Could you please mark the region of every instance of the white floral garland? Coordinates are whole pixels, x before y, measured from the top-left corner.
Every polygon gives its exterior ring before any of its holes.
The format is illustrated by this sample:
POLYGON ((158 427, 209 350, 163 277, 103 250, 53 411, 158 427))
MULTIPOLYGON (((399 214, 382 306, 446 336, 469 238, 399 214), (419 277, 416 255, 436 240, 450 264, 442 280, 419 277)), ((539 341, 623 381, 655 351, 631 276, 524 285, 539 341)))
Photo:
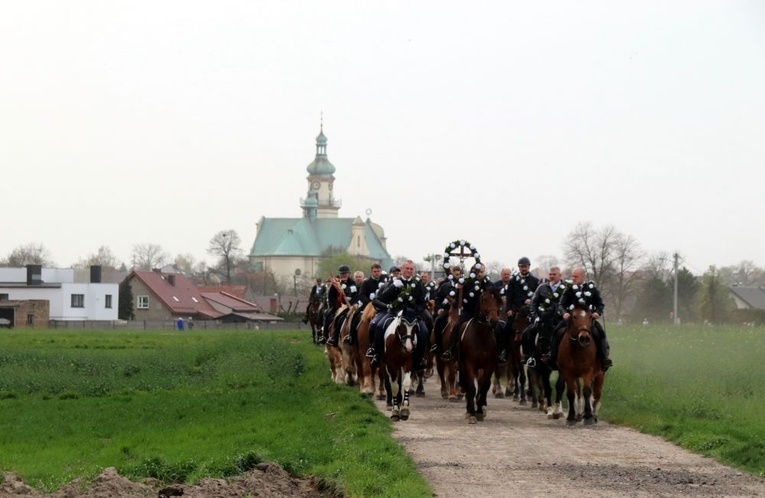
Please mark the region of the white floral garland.
MULTIPOLYGON (((451 252, 459 247, 462 249, 467 248, 470 252, 469 256, 475 259, 475 265, 481 265, 480 254, 476 250, 475 245, 472 244, 464 240, 457 240, 452 242, 445 248, 443 258, 443 268, 449 274, 451 266, 450 259, 452 256, 451 252)), ((452 277, 450 274, 449 276, 450 280, 452 277)))
MULTIPOLYGON (((543 313, 553 306, 556 306, 566 289, 569 282, 565 281, 560 281, 555 291, 549 296, 538 306, 538 310, 543 313)), ((550 286, 549 282, 546 283, 550 286)))
POLYGON ((414 297, 412 294, 413 289, 418 285, 419 285, 421 280, 419 276, 416 276, 406 285, 401 277, 395 278, 393 281, 393 286, 399 289, 397 300, 400 303, 409 303, 413 301, 414 297))
MULTIPOLYGON (((572 285, 572 290, 575 291, 575 295, 578 301, 577 305, 578 304, 582 304, 586 306, 591 310, 593 310, 593 306, 589 302, 592 296, 592 289, 595 289, 595 286, 593 282, 588 282, 580 286, 576 284, 572 285)), ((575 309, 575 304, 571 304, 568 309, 571 310, 575 309)))

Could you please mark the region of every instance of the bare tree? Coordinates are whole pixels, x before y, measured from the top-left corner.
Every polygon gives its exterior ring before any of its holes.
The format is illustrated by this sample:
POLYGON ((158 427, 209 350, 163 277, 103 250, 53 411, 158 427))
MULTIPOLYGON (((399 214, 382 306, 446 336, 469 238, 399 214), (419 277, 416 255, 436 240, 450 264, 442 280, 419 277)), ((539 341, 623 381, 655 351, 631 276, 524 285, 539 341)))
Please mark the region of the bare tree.
POLYGON ((13 267, 23 267, 27 265, 40 265, 50 267, 55 265, 50 252, 40 243, 28 243, 28 244, 15 247, 2 263, 4 266, 13 267))
POLYGON ((231 270, 244 255, 240 247, 241 240, 237 232, 233 230, 223 230, 214 235, 210 242, 207 250, 208 254, 215 256, 219 259, 218 264, 219 271, 225 276, 227 283, 231 283, 231 270))
POLYGON ((121 265, 121 264, 108 246, 100 246, 95 254, 90 254, 86 259, 81 259, 74 265, 75 267, 86 268, 92 266, 100 266, 109 269, 115 269, 121 265))
POLYGON ((571 266, 582 266, 601 288, 607 299, 613 303, 614 314, 618 317, 622 312, 624 304, 630 295, 632 291, 637 278, 637 270, 643 255, 638 243, 632 236, 621 233, 613 225, 608 225, 600 229, 595 229, 590 222, 580 222, 564 241, 564 251, 567 263, 571 266))
POLYGON ((197 262, 195 257, 190 253, 184 254, 178 254, 172 263, 186 275, 191 275, 197 262))
POLYGON ((557 257, 553 255, 541 255, 536 258, 536 262, 535 266, 547 273, 551 267, 559 266, 559 261, 557 257))
POLYGON ((131 262, 134 269, 143 270, 150 270, 164 266, 171 256, 161 248, 160 244, 146 243, 144 244, 138 244, 133 246, 133 250, 131 258, 131 262))

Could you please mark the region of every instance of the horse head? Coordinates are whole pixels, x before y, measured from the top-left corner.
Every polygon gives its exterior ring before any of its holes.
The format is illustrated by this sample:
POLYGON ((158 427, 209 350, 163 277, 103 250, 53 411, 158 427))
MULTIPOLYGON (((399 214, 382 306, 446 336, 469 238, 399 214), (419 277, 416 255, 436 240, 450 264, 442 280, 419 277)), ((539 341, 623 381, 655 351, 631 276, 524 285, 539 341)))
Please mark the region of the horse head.
POLYGON ((398 312, 393 321, 389 326, 387 330, 393 330, 393 333, 396 337, 406 353, 412 353, 414 349, 414 328, 416 325, 416 320, 410 320, 403 315, 403 310, 398 312))
POLYGON ((569 326, 569 338, 573 341, 577 342, 582 348, 588 347, 593 340, 592 335, 593 323, 592 312, 587 308, 583 306, 577 305, 570 311, 569 326))
POLYGON ((328 290, 328 295, 330 299, 334 298, 334 307, 339 308, 346 303, 345 294, 342 288, 338 279, 332 276, 330 280, 330 285, 334 292, 330 293, 328 290))
POLYGON ((480 321, 487 322, 494 325, 499 321, 499 311, 502 306, 502 301, 499 292, 492 286, 484 289, 481 294, 480 298, 479 317, 480 321))

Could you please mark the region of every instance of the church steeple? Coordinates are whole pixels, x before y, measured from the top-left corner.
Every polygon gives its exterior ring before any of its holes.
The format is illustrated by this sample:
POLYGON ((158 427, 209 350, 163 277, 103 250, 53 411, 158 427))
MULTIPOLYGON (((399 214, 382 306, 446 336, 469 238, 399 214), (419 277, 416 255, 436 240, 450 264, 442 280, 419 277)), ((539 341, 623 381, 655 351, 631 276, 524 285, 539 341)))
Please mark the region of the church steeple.
POLYGON ((335 166, 327 159, 327 138, 323 132, 323 114, 322 116, 319 134, 316 138, 316 157, 307 167, 308 194, 305 201, 301 199, 301 207, 304 211, 304 216, 311 212, 315 212, 317 218, 337 218, 341 202, 334 199, 333 189, 335 166))

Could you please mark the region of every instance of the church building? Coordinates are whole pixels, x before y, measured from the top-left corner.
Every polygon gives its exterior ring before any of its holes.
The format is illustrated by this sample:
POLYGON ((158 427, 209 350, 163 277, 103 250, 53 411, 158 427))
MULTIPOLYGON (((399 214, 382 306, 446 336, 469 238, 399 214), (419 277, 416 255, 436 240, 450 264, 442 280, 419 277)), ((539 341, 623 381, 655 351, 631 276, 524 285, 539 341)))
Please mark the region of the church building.
MULTIPOLYGON (((321 257, 331 250, 341 251, 379 263, 386 269, 394 263, 386 248, 386 239, 382 227, 368 219, 339 217, 341 201, 334 196, 335 167, 327 158, 327 140, 322 126, 316 140, 316 157, 307 167, 307 195, 300 202, 302 218, 261 218, 257 224, 256 237, 249 256, 252 268, 271 272, 278 283, 291 288, 295 282, 308 285, 317 277, 327 278, 327 275, 317 275, 321 257)), ((370 265, 365 261, 364 266, 352 270, 361 270, 368 275, 370 265)))

